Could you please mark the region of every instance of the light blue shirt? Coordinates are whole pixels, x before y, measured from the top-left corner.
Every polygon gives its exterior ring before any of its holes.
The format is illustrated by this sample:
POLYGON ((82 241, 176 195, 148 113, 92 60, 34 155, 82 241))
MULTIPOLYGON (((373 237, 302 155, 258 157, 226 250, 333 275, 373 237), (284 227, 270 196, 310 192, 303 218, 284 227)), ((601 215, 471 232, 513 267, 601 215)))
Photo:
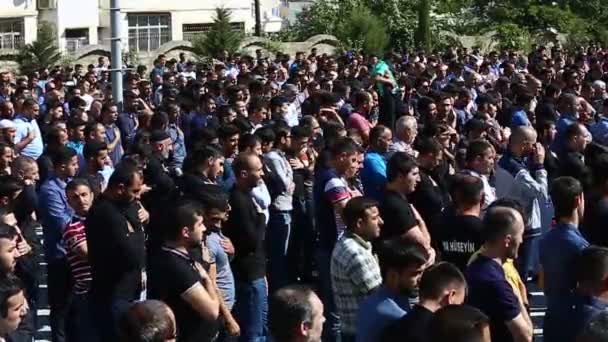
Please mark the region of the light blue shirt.
POLYGON ((222 294, 224 302, 229 310, 231 310, 235 302, 236 295, 235 292, 235 282, 233 273, 230 264, 230 256, 225 251, 221 244, 221 240, 228 239, 219 230, 211 229, 206 241, 211 256, 216 265, 217 270, 216 283, 222 294))
POLYGON ((387 163, 385 157, 377 152, 373 151, 367 153, 363 162, 363 168, 361 172, 361 178, 365 195, 379 201, 383 199, 383 194, 387 181, 387 177, 386 173, 387 163))
POLYGON ((43 229, 45 257, 49 260, 59 259, 65 256, 66 252, 62 243, 62 237, 66 226, 70 223, 74 213, 73 209, 68 204, 65 190, 67 183, 53 174, 41 185, 39 192, 39 207, 38 209, 43 229))
POLYGON ((29 119, 19 113, 15 118, 14 122, 16 126, 16 133, 14 141, 15 145, 16 144, 22 141, 27 136, 30 131, 35 132, 36 137, 27 145, 21 150, 20 154, 30 157, 37 160, 43 152, 44 148, 41 131, 40 130, 37 121, 29 119))

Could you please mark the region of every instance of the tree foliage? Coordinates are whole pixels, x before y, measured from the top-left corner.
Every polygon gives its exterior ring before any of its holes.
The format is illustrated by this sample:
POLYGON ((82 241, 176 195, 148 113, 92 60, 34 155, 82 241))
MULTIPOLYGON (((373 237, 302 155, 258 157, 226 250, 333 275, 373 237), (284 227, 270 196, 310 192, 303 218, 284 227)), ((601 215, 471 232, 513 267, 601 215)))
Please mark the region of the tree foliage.
POLYGON ((381 55, 384 53, 389 41, 389 37, 383 24, 379 18, 372 14, 368 8, 353 8, 347 16, 347 20, 338 27, 336 33, 337 38, 344 44, 343 49, 361 50, 368 54, 374 54, 381 55))
POLYGON ((216 8, 216 15, 211 29, 205 34, 196 37, 193 43, 193 51, 200 57, 217 57, 221 55, 223 51, 227 51, 229 53, 234 53, 238 51, 244 35, 240 32, 234 30, 231 25, 231 14, 230 10, 223 8, 216 8))
POLYGON ((40 69, 46 68, 50 68, 58 63, 61 58, 61 54, 57 45, 56 35, 52 25, 47 22, 41 22, 38 27, 36 41, 26 45, 21 48, 18 55, 18 61, 20 65, 20 69, 23 74, 29 74, 40 69))

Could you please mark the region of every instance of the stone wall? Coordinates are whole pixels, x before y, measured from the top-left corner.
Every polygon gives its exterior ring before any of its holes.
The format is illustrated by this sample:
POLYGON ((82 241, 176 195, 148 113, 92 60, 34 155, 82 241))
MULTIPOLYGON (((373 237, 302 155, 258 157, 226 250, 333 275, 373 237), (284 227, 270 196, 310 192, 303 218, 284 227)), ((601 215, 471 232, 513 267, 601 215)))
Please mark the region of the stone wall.
MULTIPOLYGON (((241 45, 242 52, 251 55, 255 55, 255 50, 260 49, 265 50, 269 46, 279 46, 280 50, 293 56, 299 51, 309 52, 312 48, 316 48, 321 53, 325 53, 332 54, 335 50, 338 43, 337 39, 333 36, 329 35, 316 35, 302 42, 287 42, 279 43, 273 42, 266 38, 254 37, 249 37, 245 38, 241 45)), ((192 55, 192 44, 188 41, 171 41, 161 46, 157 49, 153 51, 137 54, 138 63, 151 67, 155 58, 160 54, 165 54, 169 59, 173 58, 177 59, 180 53, 184 52, 188 55, 192 55)), ((105 45, 88 45, 70 54, 69 59, 84 65, 95 64, 100 56, 105 56, 110 57, 111 54, 110 47, 105 45)), ((17 50, 0 50, 0 71, 8 70, 13 71, 18 71, 18 64, 16 61, 17 50)))

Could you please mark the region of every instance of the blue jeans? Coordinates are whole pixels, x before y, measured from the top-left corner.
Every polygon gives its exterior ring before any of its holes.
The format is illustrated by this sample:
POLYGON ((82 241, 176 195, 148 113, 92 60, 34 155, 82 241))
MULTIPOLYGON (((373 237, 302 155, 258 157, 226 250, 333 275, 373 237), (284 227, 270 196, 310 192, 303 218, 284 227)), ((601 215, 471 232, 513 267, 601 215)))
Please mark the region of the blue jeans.
POLYGON ((268 227, 266 234, 269 261, 268 264, 268 281, 271 293, 289 284, 288 250, 291 231, 291 211, 279 211, 271 210, 268 227))
POLYGON ((320 297, 324 305, 324 310, 326 319, 323 330, 323 342, 332 342, 339 341, 341 336, 340 329, 340 321, 334 299, 331 283, 331 274, 330 270, 331 254, 332 252, 318 246, 315 252, 315 257, 319 276, 318 278, 319 282, 318 286, 320 297))
POLYGON ((267 328, 268 298, 265 278, 261 278, 248 282, 237 281, 236 286, 236 302, 234 308, 234 315, 241 329, 241 334, 239 338, 239 342, 265 342, 267 337, 267 328))
POLYGON ((88 294, 78 294, 72 293, 66 323, 66 337, 68 342, 93 342, 99 340, 92 326, 92 315, 90 310, 90 306, 88 298, 88 294))
POLYGON ((516 265, 521 277, 524 282, 527 282, 528 277, 537 275, 539 268, 538 248, 539 248, 540 235, 537 236, 525 237, 519 249, 518 253, 518 257, 516 265))

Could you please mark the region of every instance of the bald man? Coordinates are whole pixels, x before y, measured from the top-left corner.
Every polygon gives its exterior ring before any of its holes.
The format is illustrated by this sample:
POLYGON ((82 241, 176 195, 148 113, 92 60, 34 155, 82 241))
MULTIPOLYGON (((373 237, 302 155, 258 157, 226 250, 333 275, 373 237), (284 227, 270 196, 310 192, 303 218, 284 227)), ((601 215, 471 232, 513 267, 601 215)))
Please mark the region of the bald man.
POLYGON ((484 217, 481 234, 484 241, 481 251, 478 257, 470 263, 465 273, 469 292, 467 304, 476 307, 489 316, 492 341, 532 342, 533 327, 524 304, 516 295, 507 281, 502 265, 507 259, 518 258, 518 250, 520 253, 524 231, 524 223, 521 214, 512 208, 495 206, 488 209, 484 217))
POLYGON ((525 210, 526 228, 524 235, 524 241, 516 264, 524 282, 531 276, 535 275, 538 269, 538 262, 537 258, 538 242, 543 224, 543 211, 549 202, 547 173, 544 168, 545 150, 542 144, 538 143, 536 131, 531 126, 522 126, 514 128, 510 138, 507 151, 498 162, 496 173, 496 198, 503 198, 507 197, 519 201, 525 210))

